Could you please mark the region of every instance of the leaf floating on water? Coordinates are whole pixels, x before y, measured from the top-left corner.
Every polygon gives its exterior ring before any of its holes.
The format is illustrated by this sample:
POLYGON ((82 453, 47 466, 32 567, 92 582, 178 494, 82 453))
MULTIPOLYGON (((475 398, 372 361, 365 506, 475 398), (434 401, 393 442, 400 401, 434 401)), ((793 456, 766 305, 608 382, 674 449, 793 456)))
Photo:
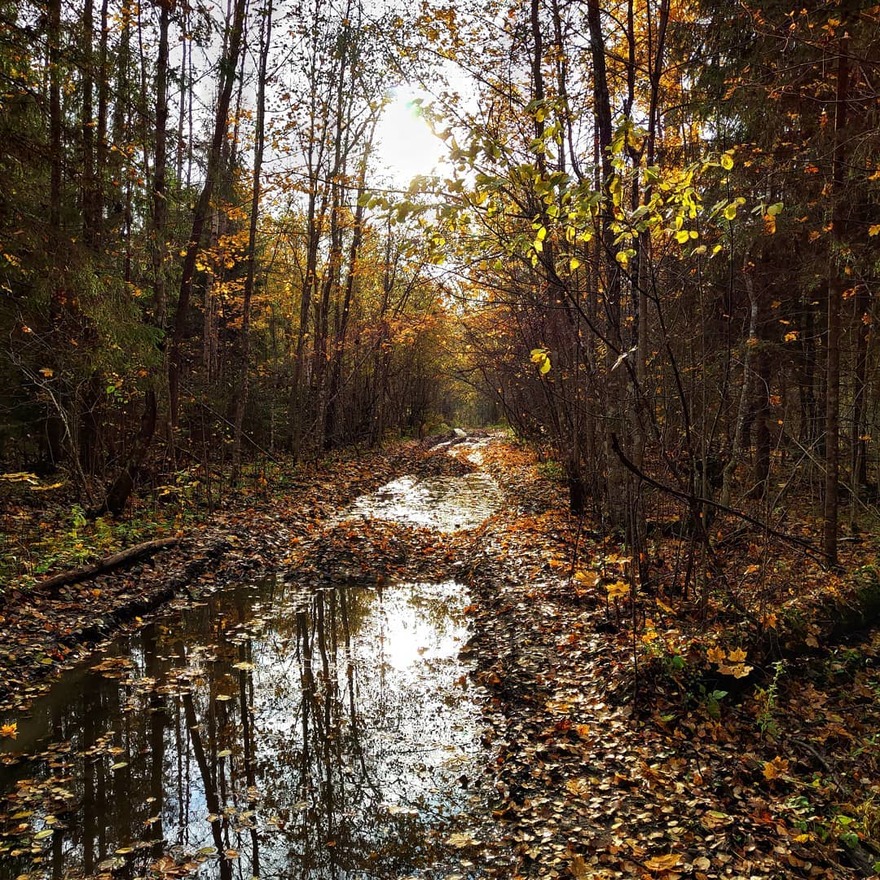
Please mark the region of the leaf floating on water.
POLYGON ((128 766, 128 761, 122 761, 116 763, 112 765, 110 769, 114 771, 121 769, 128 766))
POLYGON ((227 694, 218 694, 215 699, 222 702, 229 701, 233 698, 227 694))
POLYGON ((217 753, 217 757, 222 758, 231 756, 232 753, 230 749, 225 749, 217 753))
POLYGON ((447 838, 446 843, 451 846, 458 848, 465 848, 471 846, 479 845, 480 841, 475 838, 470 834, 466 832, 457 832, 452 834, 447 838))
POLYGON ((248 671, 255 669, 255 665, 253 663, 246 661, 243 661, 233 664, 233 669, 248 671))
POLYGON ((51 836, 54 833, 52 829, 44 829, 34 834, 34 840, 41 840, 51 836))

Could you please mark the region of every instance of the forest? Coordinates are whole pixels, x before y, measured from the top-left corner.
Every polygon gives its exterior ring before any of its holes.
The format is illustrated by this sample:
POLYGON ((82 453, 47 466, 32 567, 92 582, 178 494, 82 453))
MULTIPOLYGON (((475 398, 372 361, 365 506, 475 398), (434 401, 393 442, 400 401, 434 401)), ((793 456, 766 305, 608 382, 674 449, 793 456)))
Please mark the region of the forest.
POLYGON ((642 549, 649 525, 676 515, 710 554, 709 521, 716 512, 744 508, 773 529, 800 505, 821 513, 814 536, 819 552, 834 565, 842 529, 854 526, 876 499, 878 462, 871 443, 879 408, 872 303, 878 261, 877 8, 854 2, 793 10, 783 3, 750 8, 707 2, 473 4, 403 10, 354 2, 297 4, 65 3, 5 3, 2 18, 3 463, 7 472, 46 475, 63 469, 85 511, 120 515, 134 492, 148 492, 189 468, 238 473, 245 463, 283 453, 299 459, 344 446, 424 433, 441 424, 507 421, 520 436, 547 446, 566 474, 574 513, 590 510, 642 549), (446 147, 447 163, 401 188, 376 168, 376 125, 400 84, 425 89, 417 107, 446 147))
MULTIPOLYGON (((578 847, 555 851, 570 876, 870 876, 880 863, 880 788, 866 782, 860 798, 848 785, 878 769, 876 718, 861 715, 837 768, 834 733, 793 732, 782 747, 781 691, 790 686, 789 722, 804 717, 802 683, 862 696, 842 713, 873 712, 880 576, 876 563, 880 467, 880 348, 873 330, 880 273, 880 6, 863 0, 821 2, 678 0, 224 0, 0 0, 0 615, 29 602, 100 573, 80 570, 131 548, 138 560, 196 545, 214 560, 219 531, 253 521, 225 550, 250 542, 265 564, 295 561, 322 578, 306 546, 339 571, 353 540, 393 568, 415 565, 397 540, 440 565, 439 547, 362 526, 360 538, 335 533, 330 510, 375 487, 367 476, 393 478, 389 449, 412 469, 465 469, 417 462, 416 452, 489 428, 505 451, 485 454, 508 500, 508 537, 448 550, 471 575, 481 643, 532 623, 488 593, 487 581, 509 577, 484 555, 515 544, 538 592, 548 571, 568 586, 553 626, 582 632, 571 608, 586 602, 615 646, 613 698, 666 730, 676 712, 704 714, 676 738, 757 736, 743 751, 809 850, 772 866, 648 851, 596 861, 578 847), (287 554, 271 544, 272 506, 291 523, 326 514, 326 547, 303 525, 287 554), (809 771, 825 779, 822 821, 794 802, 809 771), (789 673, 784 663, 838 663, 789 673), (524 562, 537 546, 548 548, 542 562, 524 562)), ((491 649, 477 661, 480 683, 519 705, 530 691, 490 664, 491 649)), ((58 657, 45 650, 21 689, 66 659, 69 644, 58 657)), ((549 876, 522 836, 522 876, 549 876)), ((86 600, 110 601, 104 585, 86 600)))

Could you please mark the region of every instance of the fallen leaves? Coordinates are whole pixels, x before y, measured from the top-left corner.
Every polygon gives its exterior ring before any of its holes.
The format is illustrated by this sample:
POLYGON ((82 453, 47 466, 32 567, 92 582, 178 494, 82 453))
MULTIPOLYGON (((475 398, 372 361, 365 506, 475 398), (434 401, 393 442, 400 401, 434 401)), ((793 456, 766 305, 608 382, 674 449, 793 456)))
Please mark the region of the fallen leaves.
POLYGON ((447 845, 451 846, 457 849, 462 849, 479 845, 480 841, 471 834, 467 832, 456 832, 448 836, 446 840, 447 845))
POLYGON ((744 649, 739 648, 726 652, 717 646, 710 648, 707 652, 707 659, 716 666, 719 672, 724 675, 729 675, 735 678, 744 678, 752 672, 753 666, 745 664, 747 653, 744 649))
POLYGON ((788 771, 791 763, 786 759, 777 756, 770 761, 764 762, 762 771, 764 778, 769 781, 777 780, 784 776, 788 771))

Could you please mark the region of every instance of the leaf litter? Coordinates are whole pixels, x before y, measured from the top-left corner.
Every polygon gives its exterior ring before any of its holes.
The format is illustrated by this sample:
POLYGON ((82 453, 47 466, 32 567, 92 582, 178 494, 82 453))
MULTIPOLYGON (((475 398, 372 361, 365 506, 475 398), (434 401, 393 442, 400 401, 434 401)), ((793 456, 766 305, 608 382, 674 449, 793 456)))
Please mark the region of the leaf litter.
MULTIPOLYGON (((474 455, 465 449, 437 453, 412 445, 404 453, 338 467, 293 502, 272 498, 259 508, 229 512, 189 543, 189 552, 219 539, 225 545, 188 587, 209 590, 236 568, 285 564, 295 577, 319 582, 344 577, 372 583, 459 570, 472 594, 473 636, 466 649, 486 698, 483 742, 489 756, 482 786, 489 791, 490 807, 465 818, 440 841, 467 876, 611 878, 871 877, 880 858, 880 751, 877 747, 880 639, 876 630, 753 673, 750 653, 718 622, 691 636, 662 596, 635 599, 625 576, 630 560, 614 541, 587 534, 565 511, 562 486, 542 475, 531 453, 518 446, 496 442, 480 450, 477 461, 502 487, 505 505, 477 528, 439 535, 435 529, 373 518, 339 519, 339 503, 400 474, 462 474, 475 470, 474 455), (700 657, 700 677, 681 672, 700 657), (642 616, 635 632, 628 622, 635 612, 642 616)), ((77 624, 146 591, 162 574, 145 565, 142 570, 66 591, 53 603, 35 596, 20 617, 7 605, 13 640, 5 668, 22 667, 8 679, 7 706, 20 713, 47 676, 78 653, 77 624)), ((5 828, 27 827, 35 844, 51 837, 67 809, 62 775, 45 784, 27 780, 6 806, 5 828)), ((196 868, 205 853, 183 862, 164 856, 151 865, 155 876, 181 876, 196 868)), ((807 622, 805 643, 816 650, 827 629, 807 622)), ((101 674, 122 678, 125 665, 101 662, 101 674)))

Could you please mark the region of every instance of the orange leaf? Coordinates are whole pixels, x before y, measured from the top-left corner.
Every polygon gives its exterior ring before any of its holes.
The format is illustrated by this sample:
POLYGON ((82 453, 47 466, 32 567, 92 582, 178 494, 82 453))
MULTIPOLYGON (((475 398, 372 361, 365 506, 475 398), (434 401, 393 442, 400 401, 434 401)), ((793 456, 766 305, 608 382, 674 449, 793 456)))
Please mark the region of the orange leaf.
POLYGON ((726 655, 722 648, 712 647, 707 652, 707 657, 709 661, 716 664, 720 664, 724 663, 726 655))
POLYGON ((778 756, 771 761, 763 763, 763 776, 769 781, 775 780, 788 771, 789 767, 789 761, 778 756))

